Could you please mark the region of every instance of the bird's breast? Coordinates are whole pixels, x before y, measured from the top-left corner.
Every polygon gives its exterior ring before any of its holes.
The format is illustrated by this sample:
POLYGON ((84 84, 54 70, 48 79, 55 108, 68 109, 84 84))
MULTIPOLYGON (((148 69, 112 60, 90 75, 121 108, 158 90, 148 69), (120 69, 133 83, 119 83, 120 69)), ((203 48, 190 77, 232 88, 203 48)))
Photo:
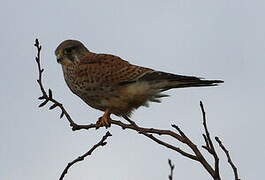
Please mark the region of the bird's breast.
POLYGON ((108 83, 104 83, 100 78, 100 76, 94 73, 90 73, 84 70, 77 70, 73 68, 67 67, 69 68, 63 68, 64 76, 66 83, 73 93, 77 95, 82 99, 89 105, 98 109, 103 109, 95 106, 104 106, 100 103, 111 96, 115 96, 115 92, 113 87, 108 83))

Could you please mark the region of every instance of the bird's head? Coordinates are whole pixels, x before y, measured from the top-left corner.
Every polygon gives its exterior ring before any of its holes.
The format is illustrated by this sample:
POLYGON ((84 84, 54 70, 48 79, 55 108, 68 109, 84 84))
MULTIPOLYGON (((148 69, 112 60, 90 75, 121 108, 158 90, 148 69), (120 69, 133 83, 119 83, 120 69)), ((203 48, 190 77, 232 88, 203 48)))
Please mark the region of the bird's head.
POLYGON ((57 60, 57 62, 63 65, 69 65, 79 61, 79 59, 83 57, 85 54, 89 52, 89 51, 80 41, 74 40, 66 40, 61 43, 60 43, 58 47, 56 48, 55 53, 57 60))

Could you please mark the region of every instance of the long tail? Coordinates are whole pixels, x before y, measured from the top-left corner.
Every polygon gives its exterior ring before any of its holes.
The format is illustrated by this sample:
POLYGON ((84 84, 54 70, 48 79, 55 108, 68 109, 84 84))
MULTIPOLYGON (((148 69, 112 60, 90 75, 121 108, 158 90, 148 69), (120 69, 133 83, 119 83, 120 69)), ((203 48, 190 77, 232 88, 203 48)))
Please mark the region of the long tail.
POLYGON ((216 86, 220 83, 221 83, 225 82, 221 80, 205 80, 201 78, 192 76, 175 75, 175 74, 168 73, 157 71, 152 71, 154 72, 149 72, 147 73, 138 80, 142 81, 146 81, 155 86, 153 87, 160 89, 161 91, 165 91, 169 89, 176 88, 199 87, 208 86, 216 86))

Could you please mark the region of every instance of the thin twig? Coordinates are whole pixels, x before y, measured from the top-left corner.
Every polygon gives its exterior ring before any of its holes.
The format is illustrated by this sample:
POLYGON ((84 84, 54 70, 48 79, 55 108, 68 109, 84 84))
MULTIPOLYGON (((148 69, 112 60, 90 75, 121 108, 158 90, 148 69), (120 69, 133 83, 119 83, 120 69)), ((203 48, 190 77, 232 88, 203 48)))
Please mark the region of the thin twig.
POLYGON ((144 133, 140 132, 140 134, 142 134, 147 137, 151 139, 161 145, 168 148, 173 150, 179 153, 184 156, 189 158, 190 159, 197 161, 199 161, 198 157, 189 153, 186 152, 182 150, 178 147, 172 145, 161 140, 157 138, 153 135, 148 133, 144 133))
POLYGON ((203 124, 205 132, 205 135, 203 134, 204 139, 206 144, 206 146, 201 146, 204 148, 211 154, 213 155, 215 163, 214 174, 212 174, 212 177, 216 180, 217 180, 221 179, 219 171, 219 158, 217 154, 214 146, 211 139, 210 134, 207 127, 206 115, 203 105, 202 101, 200 101, 200 105, 203 117, 203 124))
POLYGON ((67 173, 70 167, 74 165, 76 163, 82 161, 88 156, 92 154, 92 152, 100 146, 104 146, 108 143, 104 141, 109 137, 110 136, 111 136, 110 132, 107 132, 98 143, 94 145, 91 149, 82 155, 78 157, 72 161, 68 163, 68 164, 65 168, 60 177, 59 180, 63 180, 63 179, 67 173))
POLYGON ((173 180, 173 171, 175 167, 172 163, 170 159, 168 159, 168 163, 170 167, 170 172, 169 177, 168 175, 169 180, 173 180))
POLYGON ((40 44, 38 39, 36 39, 35 42, 34 46, 37 48, 37 56, 35 57, 36 63, 37 61, 38 73, 39 73, 38 76, 37 82, 39 85, 40 89, 42 93, 42 96, 37 99, 41 100, 45 100, 39 105, 39 107, 43 107, 45 105, 49 102, 53 103, 53 104, 49 109, 51 110, 57 107, 58 107, 61 109, 61 113, 60 118, 64 117, 62 116, 66 116, 66 117, 71 126, 73 130, 78 126, 72 119, 61 103, 56 100, 53 98, 53 94, 51 89, 48 90, 48 94, 45 90, 42 81, 42 74, 44 71, 43 67, 42 69, 41 66, 41 60, 40 55, 42 47, 40 44))
POLYGON ((229 152, 226 148, 222 143, 220 139, 217 137, 215 137, 215 139, 218 143, 221 148, 225 153, 227 157, 228 161, 228 162, 232 168, 233 172, 234 172, 235 180, 240 180, 238 175, 237 168, 234 164, 230 156, 229 152))
MULTIPOLYGON (((125 119, 131 124, 132 128, 130 128, 135 130, 140 134, 142 134, 147 137, 151 139, 159 144, 175 151, 179 153, 184 156, 196 161, 198 161, 198 158, 195 156, 182 150, 178 147, 172 145, 161 140, 157 138, 151 133, 147 133, 149 129, 150 131, 153 129, 142 128, 138 126, 135 122, 128 118, 125 119), (144 129, 146 130, 143 130, 144 129)), ((186 137, 181 136, 181 141, 177 138, 176 139, 186 144, 186 139, 183 139, 186 137)), ((159 133, 159 135, 163 135, 162 131, 161 130, 157 130, 162 132, 159 133)), ((156 134, 155 132, 154 134, 156 134)))
POLYGON ((186 139, 186 143, 192 150, 196 156, 196 157, 198 160, 208 172, 212 177, 213 177, 215 173, 213 168, 211 166, 207 161, 196 145, 191 141, 179 127, 173 124, 172 127, 176 129, 182 136, 183 137, 186 139))

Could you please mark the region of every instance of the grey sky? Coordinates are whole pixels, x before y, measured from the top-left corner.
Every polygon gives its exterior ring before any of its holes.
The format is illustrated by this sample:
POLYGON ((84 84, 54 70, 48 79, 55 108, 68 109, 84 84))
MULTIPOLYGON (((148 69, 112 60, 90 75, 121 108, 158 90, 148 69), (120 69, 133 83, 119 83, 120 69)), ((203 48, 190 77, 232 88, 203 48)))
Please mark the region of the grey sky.
MULTIPOLYGON (((53 1, 11 1, 1 2, 0 13, 1 26, 0 31, 0 58, 2 62, 0 68, 1 85, 0 92, 0 109, 1 115, 0 138, 0 179, 11 180, 37 180, 57 179, 67 163, 87 150, 105 134, 106 129, 72 132, 65 119, 59 120, 59 111, 48 111, 47 108, 37 109, 40 92, 36 84, 37 71, 34 59, 36 52, 33 46, 34 39, 38 38, 43 46, 42 57, 44 70, 44 85, 54 90, 54 97, 63 103, 77 123, 84 124, 95 122, 102 113, 89 107, 69 91, 63 79, 61 68, 56 62, 54 50, 59 43, 66 39, 79 39, 92 51, 115 54, 133 63, 159 70, 181 74, 201 76, 210 79, 223 79, 226 83, 219 87, 183 89, 168 91, 171 97, 164 99, 162 104, 152 104, 150 108, 141 108, 132 116, 136 122, 146 127, 167 128, 173 123, 178 125, 199 145, 203 143, 201 117, 198 101, 203 100, 207 112, 209 128, 213 136, 218 135, 229 149, 242 179, 262 179, 265 159, 264 152, 265 99, 264 94, 265 88, 264 73, 265 63, 265 1, 254 0, 250 1, 244 0, 171 0, 141 0, 83 1, 79 0, 53 1)), ((175 179, 211 179, 202 166, 154 143, 142 136, 131 131, 123 131, 119 128, 113 126, 110 130, 113 135, 108 141, 107 146, 99 149, 88 159, 74 166, 67 175, 66 180, 75 179, 84 180, 89 178, 100 180, 107 179, 124 180, 147 179, 159 180, 166 179, 169 172, 167 158, 171 158, 175 165, 175 179)), ((232 179, 232 172, 220 150, 222 175, 224 179, 232 179)))

